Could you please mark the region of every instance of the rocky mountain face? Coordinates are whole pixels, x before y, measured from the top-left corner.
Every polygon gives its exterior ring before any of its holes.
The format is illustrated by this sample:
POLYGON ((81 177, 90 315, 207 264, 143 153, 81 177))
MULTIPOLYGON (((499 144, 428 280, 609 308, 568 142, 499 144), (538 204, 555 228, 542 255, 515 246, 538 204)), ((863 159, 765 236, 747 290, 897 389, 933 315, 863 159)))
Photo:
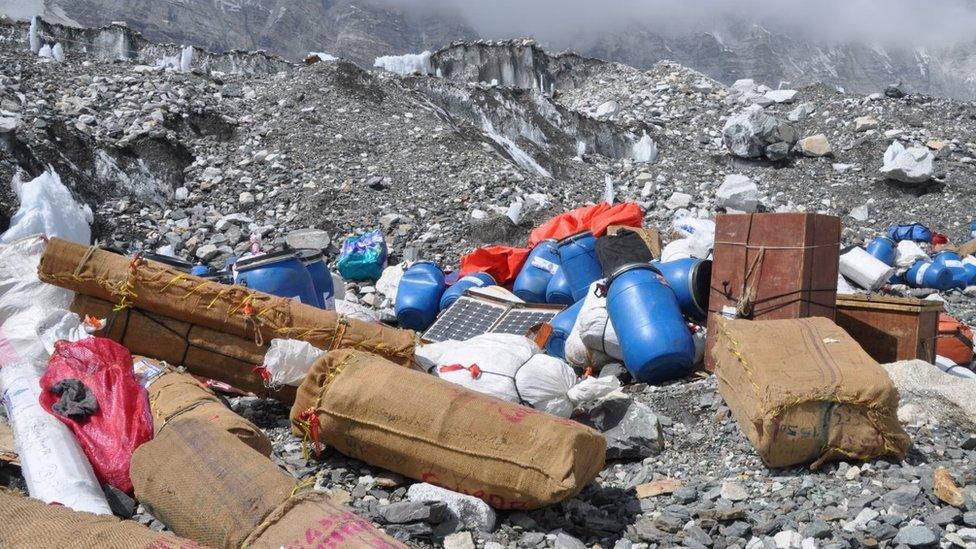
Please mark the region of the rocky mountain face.
MULTIPOLYGON (((532 41, 460 42, 426 56, 388 60, 405 74, 365 70, 344 59, 297 64, 261 53, 210 54, 200 49, 155 44, 122 25, 89 30, 42 23, 37 30, 37 46, 61 45, 63 60, 31 52, 28 25, 2 22, 0 26, 0 231, 19 204, 6 185, 18 173, 26 180, 52 168, 95 216, 94 236, 103 244, 134 250, 168 248, 185 258, 220 265, 259 234, 266 249, 281 247, 290 231, 316 228, 332 262, 345 235, 379 227, 387 237, 393 263, 412 256, 455 268, 460 254, 485 243, 523 244, 531 227, 552 214, 607 198, 638 203, 645 210, 644 224, 669 235, 678 214, 705 217, 748 203, 759 211, 815 211, 843 217, 845 244, 860 243, 895 223, 922 222, 960 242, 967 238, 976 202, 976 103, 919 95, 845 94, 823 84, 776 91, 745 82, 730 88, 702 73, 667 61, 643 70, 568 54, 549 54, 532 41), (931 164, 923 182, 899 183, 881 175, 883 157, 894 142, 920 151, 931 164), (734 136, 726 129, 742 118, 767 123, 782 138, 754 154, 737 151, 733 138, 754 139, 745 126, 734 136)), ((423 520, 431 503, 407 498, 411 481, 329 451, 320 460, 303 458, 300 441, 291 434, 286 407, 253 397, 232 398, 233 409, 261 427, 274 440, 274 460, 297 480, 308 482, 415 547, 711 547, 964 547, 976 541, 973 423, 941 419, 927 398, 904 396, 902 417, 914 444, 905 462, 833 463, 814 473, 801 468, 769 470, 742 433, 710 378, 661 386, 627 385, 626 426, 607 433, 614 459, 581 494, 557 505, 527 512, 493 513, 481 502, 484 522, 466 532, 444 520, 423 520), (964 510, 945 504, 932 490, 936 468, 945 466, 966 489, 964 510), (659 480, 672 487, 649 496, 635 489, 659 480)), ((347 284, 345 298, 388 316, 389 308, 374 286, 347 284)), ((971 321, 976 317, 969 296, 953 291, 942 296, 951 312, 971 321)), ((142 507, 134 518, 159 529, 166 527, 142 507)), ((0 483, 19 485, 16 476, 1 470, 0 483)))
MULTIPOLYGON (((42 5, 50 20, 73 22, 87 26, 99 26, 121 20, 153 41, 192 45, 214 51, 263 49, 296 61, 311 51, 322 51, 345 58, 369 68, 377 56, 435 50, 452 41, 478 39, 477 25, 456 13, 442 9, 411 7, 383 0, 322 0, 314 2, 292 2, 284 0, 186 0, 178 2, 143 0, 32 0, 42 5)), ((826 42, 805 38, 801 31, 757 25, 746 17, 722 24, 720 28, 667 35, 640 25, 605 33, 598 38, 581 41, 574 38, 548 44, 552 48, 569 48, 588 56, 624 63, 639 68, 649 68, 661 60, 670 60, 699 71, 728 85, 743 77, 775 87, 783 81, 795 86, 821 82, 855 92, 869 93, 897 83, 914 92, 966 99, 976 99, 976 48, 971 44, 925 49, 903 45, 876 45, 867 41, 826 42)), ((22 0, 0 0, 0 14, 6 8, 13 13, 12 4, 22 0)))

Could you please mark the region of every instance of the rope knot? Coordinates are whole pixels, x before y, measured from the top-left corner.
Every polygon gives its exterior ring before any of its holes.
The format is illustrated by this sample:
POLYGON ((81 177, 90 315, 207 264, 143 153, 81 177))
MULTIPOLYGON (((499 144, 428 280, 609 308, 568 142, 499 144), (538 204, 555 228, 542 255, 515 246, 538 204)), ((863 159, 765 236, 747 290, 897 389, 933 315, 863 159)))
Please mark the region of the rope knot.
POLYGON ((319 459, 322 451, 322 445, 319 438, 320 424, 318 416, 314 408, 308 408, 300 413, 298 417, 297 422, 303 433, 302 446, 304 459, 308 460, 310 456, 308 444, 310 440, 314 449, 316 459, 319 459))

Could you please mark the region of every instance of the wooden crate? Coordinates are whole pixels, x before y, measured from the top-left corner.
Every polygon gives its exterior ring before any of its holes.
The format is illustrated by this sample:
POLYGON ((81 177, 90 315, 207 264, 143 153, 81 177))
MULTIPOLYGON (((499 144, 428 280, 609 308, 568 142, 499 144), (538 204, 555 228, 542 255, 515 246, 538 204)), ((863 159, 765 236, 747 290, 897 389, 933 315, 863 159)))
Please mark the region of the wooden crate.
MULTIPOLYGON (((796 213, 771 213, 763 214, 717 215, 709 304, 709 335, 714 333, 715 315, 758 320, 790 319, 819 316, 834 320, 838 271, 841 224, 839 218, 820 214, 796 213)), ((713 370, 711 343, 714 338, 709 336, 705 362, 706 369, 713 370)))
POLYGON ((836 323, 844 329, 879 363, 889 363, 902 360, 919 359, 934 364, 939 315, 943 309, 942 302, 881 296, 837 295, 836 323))

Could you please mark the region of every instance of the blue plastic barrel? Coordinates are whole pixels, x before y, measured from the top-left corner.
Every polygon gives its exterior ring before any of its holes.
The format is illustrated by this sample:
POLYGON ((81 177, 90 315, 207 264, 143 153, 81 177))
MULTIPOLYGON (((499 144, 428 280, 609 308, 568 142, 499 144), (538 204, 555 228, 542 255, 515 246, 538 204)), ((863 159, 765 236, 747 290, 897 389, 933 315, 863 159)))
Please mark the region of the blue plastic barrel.
POLYGON ((865 248, 867 252, 884 263, 889 266, 894 266, 897 255, 897 244, 891 239, 884 236, 880 236, 873 239, 865 248))
POLYGON ((196 264, 198 265, 193 265, 190 271, 190 274, 196 276, 201 276, 201 277, 209 275, 212 272, 208 266, 201 264, 196 264))
POLYGON ((141 258, 165 264, 167 266, 185 273, 191 273, 194 266, 193 264, 180 258, 166 255, 149 252, 140 252, 139 255, 141 258))
POLYGON ((298 249, 296 254, 308 271, 313 283, 317 297, 319 298, 318 307, 325 309, 333 309, 335 292, 332 276, 324 260, 324 255, 320 250, 314 249, 298 249))
POLYGON ((678 260, 655 264, 670 286, 676 297, 682 314, 689 318, 700 321, 707 317, 712 265, 712 261, 693 258, 684 258, 678 260))
POLYGON ((546 344, 546 354, 565 360, 565 349, 566 341, 576 322, 578 316, 585 301, 581 300, 568 307, 555 316, 550 322, 552 329, 552 333, 546 344))
POLYGON ((592 282, 603 278, 602 268, 595 250, 596 239, 590 231, 583 231, 560 240, 557 245, 560 258, 560 265, 569 284, 571 294, 575 303, 585 297, 592 282))
POLYGON ((462 278, 448 288, 443 294, 440 300, 439 305, 440 310, 447 309, 470 288, 490 286, 496 285, 496 282, 492 276, 486 273, 479 272, 470 274, 462 278))
POLYGON ((529 303, 547 303, 547 288, 551 280, 558 269, 560 260, 556 246, 556 240, 550 239, 541 242, 532 249, 523 267, 514 281, 513 292, 521 299, 529 303))
POLYGON ((573 297, 569 281, 566 276, 564 270, 560 267, 551 278, 546 290, 546 302, 550 304, 571 305, 577 301, 573 297))
POLYGON ((298 300, 307 305, 318 306, 318 301, 312 280, 306 268, 296 256, 293 251, 282 251, 238 260, 234 265, 234 282, 255 290, 274 295, 298 300))
POLYGON ((445 291, 446 286, 444 272, 433 262, 425 261, 415 263, 408 268, 401 279, 398 287, 395 308, 395 313, 401 327, 418 331, 426 330, 433 323, 437 316, 440 300, 445 291))
POLYGON ((910 286, 916 288, 928 288, 942 290, 946 290, 952 288, 954 284, 953 278, 950 272, 944 265, 922 260, 918 260, 905 274, 906 283, 910 286))
POLYGON ((966 284, 967 286, 976 285, 976 265, 965 263, 964 266, 967 275, 966 284))
POLYGON ((950 273, 953 279, 953 287, 960 288, 964 288, 969 284, 970 277, 961 258, 957 252, 949 250, 944 250, 936 253, 932 260, 933 263, 943 265, 950 273))
POLYGON ((646 263, 624 265, 608 278, 607 307, 610 319, 619 339, 625 367, 638 382, 654 383, 679 378, 688 374, 694 365, 695 347, 692 335, 683 317, 675 294, 668 286, 656 267, 646 263))

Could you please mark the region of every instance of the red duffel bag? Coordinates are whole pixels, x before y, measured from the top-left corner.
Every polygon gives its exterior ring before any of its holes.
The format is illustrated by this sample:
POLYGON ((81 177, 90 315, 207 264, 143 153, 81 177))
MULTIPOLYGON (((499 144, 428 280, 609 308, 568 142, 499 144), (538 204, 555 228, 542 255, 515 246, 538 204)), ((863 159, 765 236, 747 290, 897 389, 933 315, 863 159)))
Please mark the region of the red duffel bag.
POLYGON ((960 365, 967 365, 972 362, 974 357, 973 344, 973 332, 971 328, 948 314, 942 313, 939 320, 938 334, 936 344, 936 354, 947 358, 960 365))

